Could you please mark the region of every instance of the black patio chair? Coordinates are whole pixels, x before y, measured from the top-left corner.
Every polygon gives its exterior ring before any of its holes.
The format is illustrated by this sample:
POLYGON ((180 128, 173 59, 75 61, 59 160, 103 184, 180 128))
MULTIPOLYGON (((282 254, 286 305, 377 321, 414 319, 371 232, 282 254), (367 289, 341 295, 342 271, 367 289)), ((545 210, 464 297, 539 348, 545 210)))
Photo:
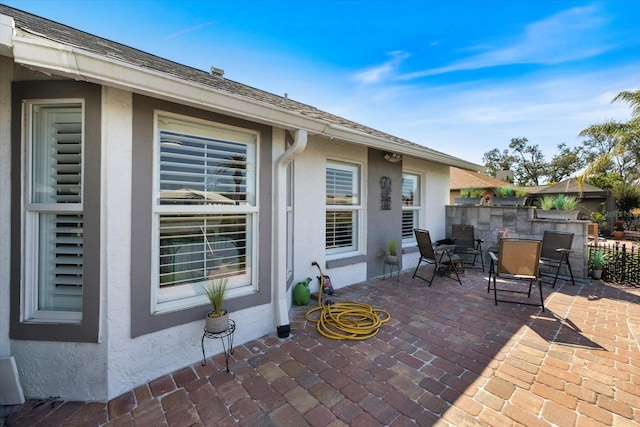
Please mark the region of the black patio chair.
POLYGON ((494 303, 497 307, 499 302, 522 304, 526 305, 541 306, 544 313, 544 300, 540 275, 540 261, 542 242, 537 240, 504 238, 500 240, 499 253, 489 252, 491 258, 489 272, 488 293, 492 288, 494 292, 494 303), (540 295, 540 304, 536 304, 514 300, 498 299, 498 291, 503 292, 526 294, 530 299, 533 282, 537 282, 540 295), (518 286, 523 281, 529 281, 528 291, 519 290, 518 286), (503 288, 497 289, 497 277, 501 278, 500 282, 503 288), (493 288, 490 287, 493 282, 493 288))
POLYGON ((415 270, 412 278, 419 278, 426 281, 431 286, 436 274, 456 280, 462 285, 456 266, 461 264, 462 261, 460 257, 454 253, 456 245, 441 245, 434 247, 428 230, 414 229, 414 231, 420 254, 420 258, 415 270), (423 261, 434 266, 433 272, 430 279, 418 275, 418 269, 423 261), (455 278, 449 275, 447 274, 454 274, 455 278))
POLYGON ((474 225, 452 224, 452 238, 456 246, 455 253, 463 257, 463 263, 466 255, 467 259, 472 255, 474 260, 466 262, 473 267, 475 267, 477 259, 479 256, 482 270, 484 273, 484 261, 482 249, 482 244, 483 240, 475 237, 474 225))
POLYGON ((575 285, 571 267, 569 260, 569 256, 573 250, 571 250, 574 234, 575 233, 552 230, 545 230, 543 237, 541 255, 540 260, 541 266, 549 267, 553 272, 555 269, 555 275, 553 281, 553 287, 555 287, 562 265, 566 264, 573 285, 575 285))

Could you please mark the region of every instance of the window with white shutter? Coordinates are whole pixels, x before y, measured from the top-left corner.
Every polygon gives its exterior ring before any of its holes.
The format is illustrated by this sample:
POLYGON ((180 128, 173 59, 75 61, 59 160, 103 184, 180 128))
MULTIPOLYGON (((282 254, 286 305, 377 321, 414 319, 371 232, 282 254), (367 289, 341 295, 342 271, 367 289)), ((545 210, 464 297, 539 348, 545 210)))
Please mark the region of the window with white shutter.
POLYGON ((403 173, 402 186, 402 239, 403 245, 415 245, 415 240, 414 229, 419 227, 419 222, 421 206, 420 201, 420 175, 411 173, 403 173))
POLYGON ((257 282, 255 270, 257 229, 257 133, 187 118, 160 114, 157 118, 158 137, 156 163, 156 181, 157 189, 154 206, 154 217, 157 240, 157 287, 155 299, 155 312, 164 312, 203 304, 206 300, 202 295, 202 285, 210 279, 228 278, 230 296, 239 295, 256 290, 257 282))
POLYGON ((83 105, 82 101, 54 102, 35 102, 27 103, 27 166, 28 186, 26 207, 25 260, 25 283, 29 284, 25 290, 25 321, 78 322, 82 319, 83 267, 83 237, 84 231, 83 208, 83 105))
POLYGON ((359 249, 359 239, 362 207, 360 195, 360 166, 353 164, 329 161, 326 167, 326 251, 328 256, 342 256, 348 253, 356 253, 359 249))

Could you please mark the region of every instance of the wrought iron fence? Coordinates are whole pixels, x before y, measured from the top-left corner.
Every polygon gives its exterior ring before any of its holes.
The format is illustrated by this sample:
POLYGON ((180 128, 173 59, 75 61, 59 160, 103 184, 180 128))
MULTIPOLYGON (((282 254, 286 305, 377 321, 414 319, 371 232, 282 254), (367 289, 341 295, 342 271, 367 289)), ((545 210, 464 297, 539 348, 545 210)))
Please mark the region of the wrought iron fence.
POLYGON ((602 279, 606 281, 618 283, 636 287, 640 287, 640 248, 635 243, 623 243, 618 242, 614 243, 601 243, 596 246, 589 246, 588 254, 589 266, 591 270, 593 256, 595 251, 603 251, 605 260, 603 268, 602 279))

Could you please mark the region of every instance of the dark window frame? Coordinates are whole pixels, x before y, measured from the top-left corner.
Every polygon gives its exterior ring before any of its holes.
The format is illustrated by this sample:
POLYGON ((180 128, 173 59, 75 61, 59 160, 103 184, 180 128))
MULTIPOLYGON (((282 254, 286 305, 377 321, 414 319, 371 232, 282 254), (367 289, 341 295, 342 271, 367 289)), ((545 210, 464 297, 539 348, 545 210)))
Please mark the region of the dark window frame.
POLYGON ((100 308, 100 278, 101 266, 100 262, 101 230, 100 226, 101 152, 101 86, 85 82, 65 81, 21 81, 12 83, 11 158, 11 245, 10 338, 20 340, 75 342, 99 342, 100 308), (22 287, 27 285, 22 283, 22 265, 24 261, 22 255, 23 239, 22 230, 23 218, 22 191, 24 179, 28 179, 25 174, 22 156, 22 132, 23 102, 27 100, 51 100, 81 98, 85 100, 84 121, 85 126, 84 143, 84 191, 83 296, 82 319, 80 323, 50 323, 24 322, 20 319, 22 303, 22 287))
POLYGON ((153 150, 156 139, 154 132, 154 114, 158 111, 167 112, 260 132, 258 157, 260 176, 258 185, 259 215, 258 256, 255 262, 258 269, 258 290, 252 294, 230 299, 224 306, 231 312, 269 303, 271 299, 272 288, 271 277, 272 204, 271 191, 273 170, 272 163, 272 128, 261 124, 140 95, 133 94, 132 196, 131 241, 131 337, 135 337, 203 319, 210 310, 208 305, 192 307, 172 312, 152 313, 152 286, 157 286, 152 280, 151 270, 152 260, 153 176, 154 178, 153 150))

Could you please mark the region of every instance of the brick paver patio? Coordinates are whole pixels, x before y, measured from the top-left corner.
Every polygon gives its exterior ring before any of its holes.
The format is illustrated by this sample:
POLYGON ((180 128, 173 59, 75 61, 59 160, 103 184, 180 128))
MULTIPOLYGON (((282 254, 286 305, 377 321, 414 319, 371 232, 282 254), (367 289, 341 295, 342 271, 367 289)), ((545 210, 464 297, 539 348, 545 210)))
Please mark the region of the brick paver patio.
POLYGON ((334 341, 321 337, 303 315, 310 307, 294 307, 292 314, 292 337, 282 340, 273 334, 237 347, 230 361, 231 374, 225 373, 223 355, 216 355, 204 368, 198 363, 160 378, 105 403, 91 403, 30 400, 5 420, 7 426, 155 426, 230 425, 253 426, 374 426, 378 425, 499 426, 617 426, 640 425, 640 291, 601 283, 544 285, 546 312, 531 306, 508 304, 493 305, 493 294, 487 294, 487 274, 477 270, 468 270, 462 286, 445 278, 437 278, 431 288, 419 279, 412 280, 409 271, 400 274, 400 281, 379 279, 337 290, 335 298, 364 302, 389 311, 393 317, 372 340, 353 342, 334 341))

